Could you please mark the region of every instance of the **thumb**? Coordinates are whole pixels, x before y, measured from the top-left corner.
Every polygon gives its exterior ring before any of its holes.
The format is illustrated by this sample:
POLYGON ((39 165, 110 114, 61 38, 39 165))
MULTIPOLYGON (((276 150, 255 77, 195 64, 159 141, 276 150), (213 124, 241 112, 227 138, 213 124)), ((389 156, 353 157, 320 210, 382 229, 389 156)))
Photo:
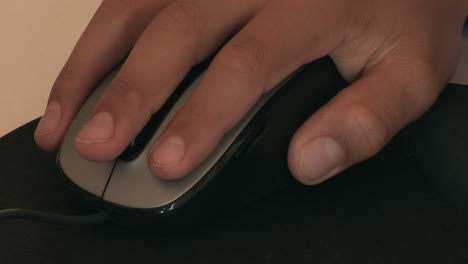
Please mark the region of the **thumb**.
POLYGON ((390 139, 396 133, 404 126, 418 117, 429 108, 440 93, 443 81, 435 80, 435 74, 423 63, 413 63, 413 68, 408 63, 391 61, 391 63, 377 65, 368 71, 358 80, 342 91, 309 118, 298 130, 293 137, 289 147, 288 161, 291 172, 299 181, 305 184, 317 184, 331 177, 354 164, 371 157, 383 148, 390 139))

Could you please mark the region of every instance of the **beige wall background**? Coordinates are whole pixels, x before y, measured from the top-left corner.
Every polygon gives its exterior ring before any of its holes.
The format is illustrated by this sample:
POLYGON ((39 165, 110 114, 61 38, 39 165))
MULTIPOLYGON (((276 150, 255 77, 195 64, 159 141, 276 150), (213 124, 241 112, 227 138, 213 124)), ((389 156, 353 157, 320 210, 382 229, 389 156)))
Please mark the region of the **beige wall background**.
MULTIPOLYGON (((57 75, 71 51, 75 43, 86 26, 101 0, 43 0, 39 1, 33 0, 18 0, 10 1, 2 0, 0 11, 0 137, 14 129, 42 115, 50 89, 57 75)), ((464 64, 454 76, 456 81, 468 84, 468 37, 465 42, 464 64)))
POLYGON ((0 17, 0 137, 12 130, 42 115, 50 89, 57 75, 76 42, 100 3, 100 0, 17 0, 11 1, 1 0, 0 17))

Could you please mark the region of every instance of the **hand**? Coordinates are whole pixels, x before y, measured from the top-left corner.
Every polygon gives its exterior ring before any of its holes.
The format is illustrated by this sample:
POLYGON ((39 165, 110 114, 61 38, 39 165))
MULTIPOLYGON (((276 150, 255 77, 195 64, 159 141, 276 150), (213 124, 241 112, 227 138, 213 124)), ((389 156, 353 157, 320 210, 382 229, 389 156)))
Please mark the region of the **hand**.
POLYGON ((214 148, 225 133, 236 124, 260 96, 300 66, 329 54, 341 73, 351 84, 307 120, 291 139, 288 157, 288 164, 293 175, 304 184, 316 184, 375 154, 404 126, 417 118, 432 105, 455 69, 461 45, 463 25, 468 9, 466 0, 402 0, 388 1, 366 0, 188 0, 173 1, 165 0, 104 0, 57 78, 49 98, 48 107, 35 133, 35 141, 45 150, 56 150, 65 132, 78 109, 90 91, 112 67, 128 55, 128 59, 97 105, 91 118, 76 138, 76 148, 83 157, 93 161, 102 161, 114 159, 138 133, 154 112, 158 110, 192 66, 202 61, 222 46, 196 90, 188 101, 157 140, 148 157, 148 166, 159 178, 174 179, 183 176, 203 160, 214 148))

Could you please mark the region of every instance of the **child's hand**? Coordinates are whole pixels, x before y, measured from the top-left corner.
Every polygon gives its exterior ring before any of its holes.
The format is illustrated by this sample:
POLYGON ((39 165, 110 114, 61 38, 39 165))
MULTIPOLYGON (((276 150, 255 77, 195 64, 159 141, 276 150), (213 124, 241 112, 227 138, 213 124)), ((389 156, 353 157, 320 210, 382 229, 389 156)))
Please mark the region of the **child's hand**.
POLYGON ((90 91, 110 69, 130 53, 125 64, 98 104, 91 119, 76 139, 76 147, 82 156, 95 162, 114 159, 138 133, 152 115, 163 103, 191 67, 211 54, 231 36, 234 36, 221 50, 212 63, 196 91, 157 141, 148 158, 148 166, 158 177, 169 179, 181 177, 192 169, 207 156, 226 132, 235 125, 260 96, 302 65, 326 55, 330 55, 343 76, 352 83, 306 121, 292 139, 289 151, 289 167, 297 179, 306 184, 319 183, 348 167, 377 153, 397 131, 427 110, 437 97, 455 69, 460 49, 463 23, 468 12, 467 0, 399 0, 389 1, 367 0, 198 0, 104 0, 57 79, 50 96, 47 110, 36 131, 35 138, 38 145, 47 150, 56 149, 76 112, 90 91))

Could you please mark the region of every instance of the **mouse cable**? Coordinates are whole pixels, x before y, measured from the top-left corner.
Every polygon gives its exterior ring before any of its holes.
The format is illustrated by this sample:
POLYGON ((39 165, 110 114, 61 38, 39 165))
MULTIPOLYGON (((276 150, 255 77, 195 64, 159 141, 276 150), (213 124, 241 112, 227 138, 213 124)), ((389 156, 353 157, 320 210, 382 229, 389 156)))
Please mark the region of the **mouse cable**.
POLYGON ((0 211, 0 221, 5 220, 27 220, 32 221, 52 224, 69 225, 93 225, 103 223, 111 219, 109 216, 103 212, 99 212, 94 214, 86 215, 66 215, 50 213, 43 212, 31 210, 21 209, 5 209, 0 211))

